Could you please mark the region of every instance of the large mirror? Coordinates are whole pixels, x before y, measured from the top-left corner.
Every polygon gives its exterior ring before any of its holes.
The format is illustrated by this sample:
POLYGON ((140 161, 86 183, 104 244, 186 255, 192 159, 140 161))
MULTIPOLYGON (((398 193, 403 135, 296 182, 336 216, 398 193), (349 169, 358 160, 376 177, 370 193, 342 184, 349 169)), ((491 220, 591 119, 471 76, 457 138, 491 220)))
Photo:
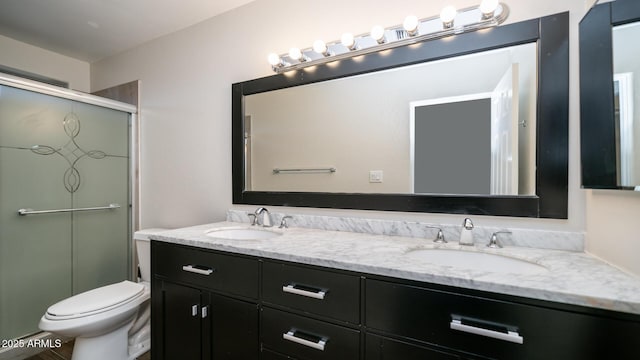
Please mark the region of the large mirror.
POLYGON ((251 191, 301 191, 312 192, 468 194, 535 195, 535 159, 535 119, 537 86, 536 43, 529 43, 469 55, 260 93, 244 96, 246 150, 245 189, 251 191))
POLYGON ((636 0, 619 0, 609 3, 605 3, 594 6, 580 23, 581 124, 582 185, 586 188, 640 190, 640 61, 640 44, 637 40, 640 36, 640 3, 636 0))
POLYGON ((565 218, 567 213, 568 23, 568 14, 564 13, 491 29, 417 44, 307 69, 244 82, 233 85, 233 163, 234 203, 297 206, 565 218))

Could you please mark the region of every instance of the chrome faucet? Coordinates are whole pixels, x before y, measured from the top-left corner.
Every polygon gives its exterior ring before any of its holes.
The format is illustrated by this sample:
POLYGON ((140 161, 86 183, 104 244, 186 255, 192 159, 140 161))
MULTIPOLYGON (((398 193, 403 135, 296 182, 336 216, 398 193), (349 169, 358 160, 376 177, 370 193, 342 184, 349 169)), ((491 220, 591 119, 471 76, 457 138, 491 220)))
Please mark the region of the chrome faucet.
POLYGON ((474 245, 473 233, 472 231, 474 226, 473 223, 470 218, 465 218, 463 222, 460 237, 459 244, 462 245, 474 245))
POLYGON ((272 222, 269 211, 265 208, 263 207, 259 207, 255 212, 256 224, 265 227, 273 227, 272 222))

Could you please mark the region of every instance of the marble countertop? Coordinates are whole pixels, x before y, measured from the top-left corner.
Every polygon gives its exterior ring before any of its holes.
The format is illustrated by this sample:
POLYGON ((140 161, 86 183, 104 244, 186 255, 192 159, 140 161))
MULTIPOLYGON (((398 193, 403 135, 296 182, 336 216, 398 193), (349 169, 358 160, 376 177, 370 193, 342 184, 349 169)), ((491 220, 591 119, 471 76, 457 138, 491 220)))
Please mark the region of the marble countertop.
POLYGON ((500 249, 489 249, 484 244, 468 247, 451 241, 446 244, 435 244, 429 239, 300 228, 278 229, 273 227, 267 230, 282 234, 269 239, 257 240, 234 240, 209 237, 205 232, 217 228, 256 228, 244 223, 221 222, 166 231, 151 235, 150 239, 248 255, 386 276, 479 290, 636 314, 640 314, 640 279, 630 275, 584 252, 506 246, 500 249), (435 265, 422 260, 406 256, 407 252, 418 249, 429 249, 435 247, 497 254, 523 260, 543 266, 549 270, 540 273, 524 274, 485 271, 448 266, 435 265))

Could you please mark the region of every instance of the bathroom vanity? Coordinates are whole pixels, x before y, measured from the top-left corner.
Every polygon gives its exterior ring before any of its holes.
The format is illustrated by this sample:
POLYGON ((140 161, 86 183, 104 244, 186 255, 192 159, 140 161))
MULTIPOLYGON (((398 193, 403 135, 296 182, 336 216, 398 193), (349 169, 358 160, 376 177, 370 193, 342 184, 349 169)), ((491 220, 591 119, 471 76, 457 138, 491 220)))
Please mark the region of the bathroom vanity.
POLYGON ((515 274, 440 266, 406 256, 413 251, 428 249, 487 253, 483 244, 466 250, 454 243, 436 245, 425 239, 296 228, 264 230, 238 223, 224 222, 164 232, 152 237, 152 352, 155 359, 545 359, 580 359, 635 358, 640 354, 637 343, 640 338, 640 281, 581 252, 508 247, 489 251, 538 264, 544 268, 543 272, 515 274), (271 232, 273 237, 261 240, 216 238, 215 229, 234 229, 271 232))
POLYGON ((152 309, 152 337, 154 359, 258 359, 258 311, 260 263, 257 259, 203 251, 199 249, 155 242, 152 245, 152 309))

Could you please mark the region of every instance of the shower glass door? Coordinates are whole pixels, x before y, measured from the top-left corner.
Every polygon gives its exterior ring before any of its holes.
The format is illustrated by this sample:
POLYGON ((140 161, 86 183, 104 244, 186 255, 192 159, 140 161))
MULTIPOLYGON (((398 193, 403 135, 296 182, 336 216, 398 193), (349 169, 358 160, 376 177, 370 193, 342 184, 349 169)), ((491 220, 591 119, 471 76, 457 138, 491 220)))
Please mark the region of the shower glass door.
POLYGON ((129 278, 131 265, 130 166, 130 113, 0 84, 0 339, 14 339, 37 332, 39 319, 50 305, 69 296, 97 287, 129 278))

